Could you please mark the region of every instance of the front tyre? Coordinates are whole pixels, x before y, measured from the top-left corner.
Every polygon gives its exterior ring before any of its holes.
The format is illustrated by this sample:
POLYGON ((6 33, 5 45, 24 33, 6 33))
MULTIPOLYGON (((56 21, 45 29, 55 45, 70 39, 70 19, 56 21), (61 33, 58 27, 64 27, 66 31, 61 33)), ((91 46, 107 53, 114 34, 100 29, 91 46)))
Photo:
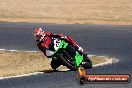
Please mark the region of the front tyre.
POLYGON ((77 67, 72 63, 69 61, 71 58, 66 51, 63 50, 63 52, 59 54, 60 60, 62 61, 63 65, 70 69, 71 70, 75 71, 79 68, 77 67))

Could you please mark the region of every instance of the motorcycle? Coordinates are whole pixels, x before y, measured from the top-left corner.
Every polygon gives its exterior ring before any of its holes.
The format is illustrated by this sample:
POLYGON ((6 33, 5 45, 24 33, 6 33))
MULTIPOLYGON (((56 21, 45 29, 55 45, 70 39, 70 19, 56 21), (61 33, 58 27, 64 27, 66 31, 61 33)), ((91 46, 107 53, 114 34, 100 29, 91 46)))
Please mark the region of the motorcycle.
MULTIPOLYGON (((52 42, 51 40, 50 48, 54 53, 52 56, 51 67, 54 69, 58 68, 60 65, 64 65, 65 66, 71 70, 77 70, 81 64, 82 60, 83 62, 85 58, 86 60, 88 57, 81 53, 77 50, 76 50, 74 46, 67 41, 66 39, 60 38, 51 38, 52 42)), ((92 64, 92 63, 90 59, 89 58, 88 62, 91 66, 92 64)))

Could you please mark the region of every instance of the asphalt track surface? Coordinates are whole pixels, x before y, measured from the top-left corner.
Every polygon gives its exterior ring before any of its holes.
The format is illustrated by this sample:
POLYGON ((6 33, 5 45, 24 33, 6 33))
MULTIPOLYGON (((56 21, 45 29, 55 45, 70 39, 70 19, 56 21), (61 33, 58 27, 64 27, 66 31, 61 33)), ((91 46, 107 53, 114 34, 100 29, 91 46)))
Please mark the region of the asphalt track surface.
MULTIPOLYGON (((132 26, 121 26, 115 25, 117 26, 109 25, 82 25, 76 24, 72 25, 60 24, 50 24, 30 23, 24 23, 0 22, 0 48, 3 49, 27 50, 38 50, 36 46, 35 47, 35 42, 33 38, 33 29, 37 27, 47 28, 44 30, 49 31, 55 33, 63 33, 63 35, 68 35, 72 36, 75 41, 81 46, 85 49, 84 50, 90 54, 99 55, 107 55, 112 56, 119 59, 119 62, 111 65, 102 66, 94 68, 87 70, 88 73, 93 74, 128 74, 132 75, 132 26)), ((67 71, 69 72, 52 72, 35 75, 30 76, 26 77, 15 78, 0 80, 0 88, 132 88, 132 83, 126 84, 86 84, 82 86, 78 85, 76 82, 75 75, 76 77, 76 72, 72 71, 67 71)))

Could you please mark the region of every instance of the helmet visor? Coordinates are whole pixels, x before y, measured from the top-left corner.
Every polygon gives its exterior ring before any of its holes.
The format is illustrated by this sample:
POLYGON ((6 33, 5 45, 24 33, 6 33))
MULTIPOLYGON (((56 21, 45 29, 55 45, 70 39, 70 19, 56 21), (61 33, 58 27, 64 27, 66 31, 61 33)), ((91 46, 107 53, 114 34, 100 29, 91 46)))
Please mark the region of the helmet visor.
POLYGON ((35 38, 36 42, 37 41, 41 38, 41 35, 36 35, 35 38))

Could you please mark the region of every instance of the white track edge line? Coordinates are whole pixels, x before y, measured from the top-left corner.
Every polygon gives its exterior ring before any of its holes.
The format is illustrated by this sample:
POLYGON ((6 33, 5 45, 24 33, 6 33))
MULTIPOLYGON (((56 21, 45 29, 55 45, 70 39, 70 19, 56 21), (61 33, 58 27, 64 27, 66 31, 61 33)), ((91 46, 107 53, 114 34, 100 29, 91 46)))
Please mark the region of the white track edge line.
MULTIPOLYGON (((34 75, 43 74, 43 72, 33 72, 35 73, 31 73, 19 75, 6 77, 0 77, 0 80, 6 79, 15 78, 21 77, 30 76, 34 75)), ((103 66, 108 64, 112 64, 113 63, 112 59, 110 59, 106 62, 94 65, 92 66, 94 67, 103 66)), ((64 70, 60 70, 63 71, 68 71, 70 69, 62 69, 64 70)), ((9 51, 16 51, 16 52, 20 50, 8 50, 9 51)), ((36 51, 24 51, 27 52, 38 52, 36 51)), ((88 55, 89 57, 93 56, 97 56, 95 55, 88 55)), ((0 49, 0 51, 5 50, 6 50, 8 49, 0 49)))

